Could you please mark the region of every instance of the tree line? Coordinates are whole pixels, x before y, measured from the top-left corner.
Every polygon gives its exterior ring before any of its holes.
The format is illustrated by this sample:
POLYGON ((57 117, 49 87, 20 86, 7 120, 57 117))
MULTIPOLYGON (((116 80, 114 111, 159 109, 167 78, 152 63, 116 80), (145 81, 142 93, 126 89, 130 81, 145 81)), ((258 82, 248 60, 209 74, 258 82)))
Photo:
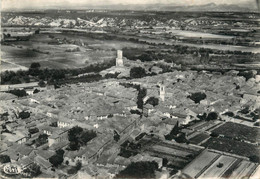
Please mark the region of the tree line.
POLYGON ((24 71, 20 70, 16 72, 10 71, 6 71, 1 74, 1 84, 13 84, 28 83, 35 80, 39 81, 41 80, 45 80, 51 83, 51 82, 58 81, 64 79, 68 76, 76 76, 80 74, 93 72, 96 73, 111 67, 115 65, 115 60, 110 60, 112 61, 107 61, 102 63, 92 64, 86 67, 77 69, 47 69, 49 68, 42 69, 40 64, 36 62, 32 63, 29 69, 30 70, 24 71))

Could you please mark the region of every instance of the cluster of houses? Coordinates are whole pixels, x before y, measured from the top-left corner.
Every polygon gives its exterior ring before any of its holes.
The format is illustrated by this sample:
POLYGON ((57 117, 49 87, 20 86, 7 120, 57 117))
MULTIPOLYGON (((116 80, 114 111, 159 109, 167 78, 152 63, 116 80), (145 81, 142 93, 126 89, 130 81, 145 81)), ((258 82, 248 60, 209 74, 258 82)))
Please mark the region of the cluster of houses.
MULTIPOLYGON (((198 115, 211 112, 216 112, 220 115, 228 111, 232 111, 236 114, 248 104, 251 103, 250 110, 252 111, 259 108, 259 82, 255 79, 250 79, 247 81, 242 77, 231 75, 221 75, 204 72, 186 71, 187 72, 174 71, 176 72, 166 73, 151 77, 146 77, 139 79, 126 80, 122 79, 108 79, 93 83, 82 83, 67 85, 55 90, 49 89, 36 94, 31 94, 27 97, 19 99, 3 101, 0 106, 2 115, 1 126, 3 131, 0 136, 3 143, 0 148, 0 154, 9 156, 12 162, 20 166, 22 170, 35 163, 40 166, 43 173, 53 176, 57 176, 49 160, 59 148, 64 150, 64 163, 69 166, 75 166, 79 160, 83 166, 82 171, 77 174, 78 177, 87 173, 92 176, 97 174, 99 170, 93 171, 95 166, 91 164, 96 163, 103 167, 114 168, 114 173, 110 171, 111 176, 117 172, 128 164, 125 160, 117 156, 119 152, 120 146, 124 141, 132 139, 133 140, 142 133, 155 133, 162 138, 175 126, 177 122, 181 125, 187 124, 194 120, 198 120, 198 115), (93 130, 97 133, 97 137, 88 142, 87 146, 81 146, 79 150, 74 151, 66 150, 70 142, 68 139, 68 131, 74 126, 79 126, 87 130, 93 130), (138 92, 135 88, 129 87, 124 87, 120 82, 140 85, 147 90, 147 94, 143 99, 143 109, 137 109, 137 98, 138 92), (198 92, 205 93, 206 98, 196 104, 188 95, 198 92), (151 97, 157 98, 160 102, 154 106, 146 102, 151 97), (20 118, 19 114, 24 111, 30 113, 30 116, 24 119, 20 118), (47 136, 46 140, 38 145, 37 143, 43 135, 47 136), (115 141, 114 137, 115 133, 120 136, 119 140, 115 141), (142 118, 137 114, 131 112, 138 111, 143 114, 142 118)), ((161 165, 162 159, 145 155, 141 155, 131 162, 143 159, 150 161, 154 160, 161 165)), ((118 51, 117 67, 124 68, 122 57, 122 51, 118 51)))

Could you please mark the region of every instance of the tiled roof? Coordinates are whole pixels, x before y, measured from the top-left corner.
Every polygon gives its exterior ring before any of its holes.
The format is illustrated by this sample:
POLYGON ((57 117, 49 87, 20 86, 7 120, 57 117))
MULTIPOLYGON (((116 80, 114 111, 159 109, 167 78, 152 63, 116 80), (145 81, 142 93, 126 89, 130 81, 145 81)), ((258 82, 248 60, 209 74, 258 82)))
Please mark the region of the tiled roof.
POLYGON ((39 156, 36 156, 34 159, 34 161, 42 167, 44 167, 46 169, 50 168, 52 165, 49 161, 39 156))

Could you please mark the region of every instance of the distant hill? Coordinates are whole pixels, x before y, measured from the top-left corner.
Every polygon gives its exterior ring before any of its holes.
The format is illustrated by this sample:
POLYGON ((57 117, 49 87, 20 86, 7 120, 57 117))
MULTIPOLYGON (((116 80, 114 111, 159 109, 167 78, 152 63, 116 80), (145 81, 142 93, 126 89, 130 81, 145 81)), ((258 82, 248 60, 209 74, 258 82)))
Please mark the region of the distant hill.
MULTIPOLYGON (((220 4, 210 3, 202 5, 179 5, 171 3, 169 4, 163 4, 160 3, 156 4, 121 4, 99 5, 100 6, 91 5, 73 6, 74 5, 59 7, 60 6, 56 6, 40 7, 29 7, 25 9, 24 10, 55 9, 72 9, 76 10, 92 9, 113 10, 131 10, 150 11, 198 11, 207 12, 211 11, 218 12, 252 12, 252 11, 256 12, 260 12, 257 7, 256 3, 252 3, 234 4, 220 4)), ((12 9, 5 10, 7 11, 14 10, 19 10, 15 7, 12 9)))
POLYGON ((126 5, 120 4, 105 6, 96 6, 91 7, 89 5, 88 8, 108 9, 119 10, 144 10, 173 11, 217 11, 217 12, 234 11, 244 12, 251 11, 256 11, 258 10, 256 4, 249 3, 245 3, 240 5, 231 5, 223 4, 217 5, 214 3, 208 3, 210 4, 200 5, 184 6, 180 6, 173 4, 153 4, 139 5, 141 4, 135 5, 126 5))

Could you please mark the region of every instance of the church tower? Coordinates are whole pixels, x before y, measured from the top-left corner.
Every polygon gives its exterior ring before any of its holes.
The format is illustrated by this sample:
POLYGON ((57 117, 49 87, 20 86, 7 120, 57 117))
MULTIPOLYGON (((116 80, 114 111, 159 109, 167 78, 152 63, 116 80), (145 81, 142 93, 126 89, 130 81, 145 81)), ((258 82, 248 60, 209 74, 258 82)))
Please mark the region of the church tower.
POLYGON ((165 101, 165 86, 163 81, 159 86, 160 88, 159 95, 161 100, 164 101, 165 101))
POLYGON ((121 67, 125 66, 123 64, 123 54, 122 50, 117 50, 117 55, 116 62, 116 66, 121 67))

